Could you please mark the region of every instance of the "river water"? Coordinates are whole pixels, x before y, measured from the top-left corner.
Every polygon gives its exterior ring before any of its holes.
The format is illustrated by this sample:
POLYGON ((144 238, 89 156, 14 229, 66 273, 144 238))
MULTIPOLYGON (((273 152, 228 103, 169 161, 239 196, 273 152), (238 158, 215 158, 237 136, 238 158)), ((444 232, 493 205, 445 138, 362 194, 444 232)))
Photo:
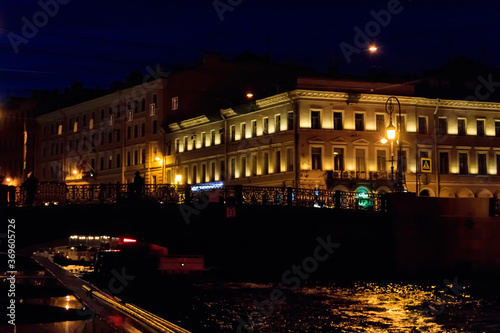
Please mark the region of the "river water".
POLYGON ((341 285, 310 283, 295 290, 287 289, 280 284, 260 283, 212 283, 198 284, 196 293, 190 305, 177 312, 156 307, 152 310, 172 321, 195 332, 401 332, 500 332, 500 300, 497 287, 493 287, 496 291, 480 286, 475 297, 471 292, 477 292, 468 286, 461 286, 459 280, 443 281, 440 285, 422 285, 403 283, 354 283, 341 285))

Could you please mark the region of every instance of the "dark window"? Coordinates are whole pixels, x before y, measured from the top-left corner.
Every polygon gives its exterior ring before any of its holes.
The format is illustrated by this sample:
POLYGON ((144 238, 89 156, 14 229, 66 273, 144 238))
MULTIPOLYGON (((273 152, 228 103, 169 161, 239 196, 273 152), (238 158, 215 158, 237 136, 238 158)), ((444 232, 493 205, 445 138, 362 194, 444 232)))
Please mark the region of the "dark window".
POLYGON ((406 133, 406 129, 405 116, 402 115, 401 118, 398 114, 397 117, 397 124, 396 126, 400 127, 400 131, 404 133, 405 131, 406 133))
POLYGON ((206 164, 203 164, 202 167, 200 178, 200 183, 205 183, 206 181, 206 164))
POLYGON ((385 116, 382 114, 377 114, 376 117, 376 131, 379 132, 383 132, 386 130, 385 125, 385 116))
POLYGON ((116 140, 118 143, 121 139, 121 133, 120 129, 117 129, 116 132, 116 140))
POLYGON ((143 149, 141 151, 141 164, 144 164, 146 160, 146 151, 147 150, 143 149))
POLYGON ((320 147, 312 147, 311 152, 311 160, 312 170, 322 170, 322 148, 320 147))
POLYGON ((119 104, 116 108, 116 115, 117 119, 119 119, 121 115, 121 109, 119 104))
POLYGON ((104 114, 104 109, 101 109, 100 114, 100 119, 101 121, 104 120, 105 115, 104 114))
POLYGON ((485 135, 485 121, 481 119, 478 119, 477 122, 477 136, 481 136, 481 137, 485 135))
POLYGON ((337 130, 341 130, 343 129, 342 112, 335 112, 333 113, 334 119, 334 129, 337 130))
POLYGON ((487 175, 487 158, 486 154, 478 154, 478 174, 481 175, 487 175))
POLYGON ((344 165, 344 148, 334 148, 334 170, 340 171, 344 171, 345 170, 344 165))
POLYGON ((211 132, 211 140, 210 145, 215 145, 215 132, 213 129, 211 132))
POLYGON ((439 161, 440 165, 439 166, 440 174, 448 174, 449 172, 449 154, 446 152, 440 152, 439 155, 439 161))
POLYGON ((355 116, 355 130, 358 131, 364 131, 364 114, 360 113, 356 113, 355 116))
POLYGON ((198 183, 197 182, 197 167, 198 166, 194 165, 192 171, 192 179, 191 183, 194 184, 198 183))
POLYGON ((240 178, 245 177, 246 177, 246 157, 242 157, 241 159, 240 170, 240 178))
POLYGON ((288 112, 287 117, 287 130, 293 130, 294 128, 294 119, 293 112, 288 112))
POLYGON ((269 155, 266 151, 264 154, 264 159, 262 169, 262 173, 263 175, 267 175, 269 172, 269 155))
POLYGON ((128 126, 127 129, 127 139, 131 139, 131 126, 128 126))
POLYGON ((224 161, 221 161, 220 164, 220 175, 219 180, 224 181, 225 179, 225 165, 224 161))
POLYGON ((500 137, 500 121, 495 121, 495 135, 496 137, 500 137))
POLYGON ((134 138, 137 138, 138 136, 138 125, 134 125, 134 138))
POLYGON ((213 162, 212 161, 211 166, 210 172, 211 172, 210 176, 210 180, 212 183, 215 179, 215 162, 213 162))
POLYGON ((108 169, 111 169, 112 167, 112 158, 111 155, 108 161, 108 169))
POLYGON ((252 137, 256 137, 257 133, 257 124, 255 120, 254 119, 251 123, 252 128, 251 129, 251 135, 252 137))
POLYGON ((254 176, 257 174, 257 155, 253 155, 252 157, 251 168, 251 175, 254 176))
POLYGON ((465 119, 458 119, 458 135, 461 136, 465 136, 466 134, 466 123, 465 119))
POLYGON ((468 173, 468 154, 466 153, 459 153, 459 173, 462 175, 467 175, 468 173))
POLYGON ((224 133, 224 129, 220 129, 219 132, 220 140, 220 144, 224 144, 225 142, 224 133))
POLYGON ((157 121, 155 120, 153 120, 152 125, 152 132, 153 134, 157 134, 157 121))
POLYGON ((235 160, 234 158, 230 160, 230 179, 234 179, 235 177, 235 160))
POLYGON ((184 151, 187 151, 188 149, 188 138, 186 137, 184 137, 184 151))
POLYGON ((381 172, 385 172, 386 170, 386 151, 384 150, 377 150, 377 171, 381 172))
POLYGON ((121 156, 122 155, 118 154, 116 156, 116 166, 117 168, 121 167, 121 156))
POLYGON ((319 129, 321 128, 320 117, 320 112, 318 111, 311 111, 311 128, 314 129, 319 129))
POLYGON ((139 163, 138 156, 138 152, 136 149, 134 152, 134 165, 140 164, 139 163))
POLYGON ((447 133, 447 119, 445 118, 439 118, 438 121, 438 134, 441 135, 446 135, 447 133))
POLYGON ((427 134, 427 118, 425 117, 418 117, 418 128, 419 134, 427 134))
POLYGON ((101 157, 100 160, 100 169, 103 170, 104 170, 104 157, 101 157))
POLYGON ((400 164, 403 171, 406 171, 407 169, 407 158, 406 151, 399 151, 398 149, 398 161, 400 161, 400 164))
POLYGON ((204 148, 206 147, 206 133, 203 132, 201 135, 201 147, 204 148))
POLYGON ((141 111, 145 111, 146 109, 146 103, 145 98, 142 98, 141 101, 141 111))
POLYGON ((280 116, 279 114, 275 116, 275 132, 279 132, 281 129, 281 114, 280 116))
POLYGON ((145 136, 145 123, 142 123, 141 126, 141 136, 145 136))
POLYGON ((360 171, 362 172, 366 171, 366 167, 365 150, 363 149, 357 149, 355 150, 356 156, 356 171, 360 171))
POLYGON ((276 151, 275 158, 275 172, 277 173, 281 172, 281 153, 280 151, 276 151))
POLYGON ((134 113, 137 113, 139 110, 139 103, 136 99, 134 102, 134 113))
POLYGON ((113 134, 111 130, 109 133, 108 131, 108 142, 109 144, 112 143, 112 136, 113 134))
POLYGON ((241 139, 245 139, 246 137, 246 125, 247 124, 243 123, 241 125, 241 139))
POLYGON ((498 155, 496 155, 496 162, 497 164, 496 163, 497 169, 497 175, 500 175, 500 154, 498 155))
POLYGON ((230 128, 230 142, 234 142, 235 140, 235 127, 233 124, 230 128))
POLYGON ((293 149, 287 149, 287 171, 293 171, 294 167, 293 169, 294 162, 293 157, 294 159, 293 153, 293 149))
POLYGON ((269 132, 269 120, 268 118, 264 118, 263 121, 263 134, 268 134, 269 132))

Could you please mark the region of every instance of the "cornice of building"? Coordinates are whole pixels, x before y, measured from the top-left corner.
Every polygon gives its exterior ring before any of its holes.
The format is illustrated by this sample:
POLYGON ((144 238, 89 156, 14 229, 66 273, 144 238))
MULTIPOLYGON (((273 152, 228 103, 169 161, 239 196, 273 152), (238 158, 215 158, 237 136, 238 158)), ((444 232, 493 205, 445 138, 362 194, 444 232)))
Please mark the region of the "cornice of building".
MULTIPOLYGON (((320 91, 299 89, 290 92, 290 96, 294 99, 303 99, 324 100, 342 102, 349 102, 349 104, 364 103, 374 103, 385 104, 388 98, 394 95, 369 94, 365 93, 355 94, 357 93, 320 91)), ((500 103, 496 102, 473 101, 461 100, 431 99, 431 98, 408 96, 396 96, 402 105, 435 107, 438 103, 440 107, 458 108, 465 109, 500 110, 500 103)))

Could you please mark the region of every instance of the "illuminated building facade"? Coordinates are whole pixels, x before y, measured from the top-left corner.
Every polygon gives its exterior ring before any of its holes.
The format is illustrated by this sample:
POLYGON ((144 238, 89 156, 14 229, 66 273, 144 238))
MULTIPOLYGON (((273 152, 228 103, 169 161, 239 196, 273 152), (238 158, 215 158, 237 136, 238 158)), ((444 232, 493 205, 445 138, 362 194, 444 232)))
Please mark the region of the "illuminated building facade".
MULTIPOLYGON (((165 135, 166 143, 171 149, 165 160, 166 182, 194 184, 220 182, 229 185, 284 186, 384 193, 394 189, 391 170, 392 163, 396 174, 399 155, 405 178, 405 189, 422 195, 452 197, 500 197, 500 103, 429 99, 420 97, 397 95, 401 105, 402 118, 395 112, 392 116, 392 122, 401 132, 393 144, 392 155, 390 142, 382 143, 390 120, 384 104, 392 94, 356 93, 323 89, 320 81, 317 89, 296 89, 287 93, 282 93, 234 108, 222 109, 217 116, 199 116, 168 124, 169 130, 165 135), (430 158, 430 173, 421 169, 422 158, 430 158), (400 153, 397 140, 401 139, 402 145, 400 153)), ((313 80, 307 85, 315 86, 313 80)))
POLYGON ((38 132, 36 177, 41 181, 56 181, 71 184, 102 183, 126 183, 132 181, 136 171, 157 183, 163 183, 162 172, 163 142, 160 129, 163 119, 163 113, 158 111, 164 106, 164 92, 165 78, 149 82, 55 111, 37 117, 38 132))

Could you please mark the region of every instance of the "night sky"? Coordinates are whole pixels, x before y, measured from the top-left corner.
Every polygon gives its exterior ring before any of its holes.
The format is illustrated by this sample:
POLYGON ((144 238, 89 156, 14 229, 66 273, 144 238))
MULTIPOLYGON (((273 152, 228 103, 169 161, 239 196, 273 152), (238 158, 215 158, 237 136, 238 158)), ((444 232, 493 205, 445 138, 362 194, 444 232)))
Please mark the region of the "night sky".
POLYGON ((145 73, 147 66, 154 68, 161 63, 167 68, 191 65, 202 58, 203 51, 217 51, 229 58, 247 50, 258 55, 270 54, 272 61, 312 66, 322 71, 335 65, 344 73, 363 74, 372 66, 397 74, 405 73, 418 74, 424 69, 440 67, 456 57, 465 56, 491 67, 500 67, 500 30, 497 25, 500 6, 498 1, 397 1, 331 1, 321 0, 299 1, 225 0, 187 1, 45 0, 38 1, 8 0, 0 5, 0 98, 16 95, 27 96, 30 89, 63 89, 75 81, 83 82, 86 88, 108 88, 113 81, 122 81, 134 68, 145 73), (369 34, 368 38, 380 48, 376 54, 371 54, 361 47, 360 38, 356 41, 357 30, 369 34), (346 50, 357 50, 345 57, 346 50))

